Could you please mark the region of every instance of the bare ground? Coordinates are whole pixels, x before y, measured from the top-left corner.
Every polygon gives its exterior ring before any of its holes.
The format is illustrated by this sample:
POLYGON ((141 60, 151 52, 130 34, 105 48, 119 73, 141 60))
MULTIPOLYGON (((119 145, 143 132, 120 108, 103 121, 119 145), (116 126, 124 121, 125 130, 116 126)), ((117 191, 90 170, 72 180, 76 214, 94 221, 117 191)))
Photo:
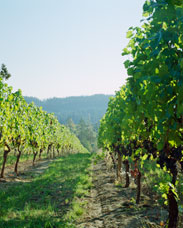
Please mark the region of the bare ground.
MULTIPOLYGON (((160 207, 157 203, 153 195, 149 195, 149 192, 145 190, 146 186, 142 186, 143 192, 141 197, 141 201, 139 205, 135 205, 136 191, 136 185, 132 182, 129 188, 124 188, 123 186, 115 184, 115 172, 109 168, 103 159, 96 164, 92 165, 91 173, 93 182, 93 186, 89 194, 86 198, 81 200, 86 200, 87 202, 86 210, 84 214, 77 223, 76 226, 78 228, 153 228, 164 227, 159 225, 161 221, 166 221, 168 212, 160 207)), ((49 165, 52 160, 41 160, 36 163, 34 167, 32 166, 32 162, 30 161, 23 162, 19 164, 19 176, 16 176, 13 171, 15 167, 11 166, 7 167, 5 173, 5 179, 1 179, 2 182, 6 182, 0 188, 8 186, 17 182, 30 182, 35 175, 39 175, 44 172, 44 170, 48 168, 49 165)), ((125 180, 124 176, 123 178, 124 182, 125 180)))
POLYGON ((8 182, 6 183, 12 182, 10 183, 17 182, 30 182, 35 175, 38 175, 42 173, 47 169, 49 165, 52 160, 44 159, 37 161, 33 167, 32 162, 33 161, 27 160, 29 161, 20 162, 18 168, 18 176, 15 174, 14 169, 14 165, 7 166, 5 169, 5 173, 4 174, 5 178, 0 178, 0 182, 8 182))
POLYGON ((146 228, 164 227, 159 225, 161 221, 166 221, 167 216, 168 212, 160 207, 157 203, 153 195, 148 196, 145 191, 142 193, 140 205, 135 205, 136 191, 136 185, 132 182, 129 188, 123 188, 125 187, 115 185, 115 172, 112 170, 107 168, 105 161, 99 161, 98 164, 94 165, 92 169, 93 187, 91 190, 87 200, 88 204, 87 205, 86 212, 77 225, 77 228, 142 228, 146 228))

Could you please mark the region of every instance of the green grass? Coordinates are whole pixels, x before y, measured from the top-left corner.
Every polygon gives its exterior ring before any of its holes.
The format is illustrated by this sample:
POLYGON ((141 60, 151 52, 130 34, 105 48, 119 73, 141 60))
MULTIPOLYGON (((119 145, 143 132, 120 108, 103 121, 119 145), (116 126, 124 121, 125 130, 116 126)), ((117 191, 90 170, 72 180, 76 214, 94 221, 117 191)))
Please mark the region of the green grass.
POLYGON ((0 183, 0 228, 10 227, 13 228, 65 228, 69 227, 70 228, 74 227, 75 220, 84 212, 83 205, 79 199, 88 193, 88 190, 91 186, 91 181, 87 170, 91 163, 91 154, 72 154, 58 159, 51 163, 49 167, 42 175, 35 177, 32 181, 27 183, 23 182, 9 183, 0 183))

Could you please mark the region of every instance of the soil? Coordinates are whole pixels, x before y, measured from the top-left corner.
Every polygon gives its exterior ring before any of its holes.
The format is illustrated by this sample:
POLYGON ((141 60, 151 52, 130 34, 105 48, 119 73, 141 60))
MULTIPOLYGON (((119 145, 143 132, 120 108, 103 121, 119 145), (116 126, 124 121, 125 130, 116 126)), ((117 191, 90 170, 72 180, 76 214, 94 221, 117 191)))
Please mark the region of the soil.
MULTIPOLYGON (((84 215, 80 218, 76 225, 77 228, 152 228, 165 227, 160 225, 163 221, 162 225, 167 220, 168 212, 160 207, 156 201, 155 196, 146 189, 146 186, 142 186, 143 191, 141 197, 140 205, 136 205, 135 201, 136 197, 136 190, 137 186, 135 184, 132 180, 129 188, 124 188, 123 185, 116 184, 115 179, 115 172, 112 168, 108 166, 104 160, 100 160, 97 164, 93 164, 91 169, 91 173, 93 182, 93 186, 90 191, 89 195, 81 201, 85 200, 87 202, 84 215)), ((34 167, 32 165, 32 161, 23 162, 19 164, 19 176, 16 176, 13 171, 14 171, 14 166, 10 166, 6 167, 5 172, 5 179, 1 179, 0 181, 5 182, 3 185, 3 189, 7 185, 13 184, 16 182, 31 182, 34 176, 42 174, 46 168, 47 169, 49 165, 52 160, 40 160, 42 161, 37 161, 34 167)), ((125 183, 125 175, 123 172, 123 179, 125 183)), ((0 184, 0 188, 2 187, 0 184)))
MULTIPOLYGON (((86 208, 86 212, 77 224, 77 228, 131 228, 151 228, 164 227, 163 225, 167 218, 168 214, 167 210, 163 209, 157 204, 155 199, 152 194, 148 195, 148 191, 143 191, 139 205, 136 205, 135 201, 136 197, 136 186, 134 182, 130 184, 130 188, 124 188, 123 186, 115 184, 115 171, 108 168, 104 160, 101 160, 97 164, 93 164, 92 170, 93 186, 87 199, 86 199, 88 203, 86 208)), ((125 178, 123 173, 123 179, 125 183, 125 178)), ((145 185, 141 187, 145 189, 145 185)))
POLYGON ((0 178, 0 182, 8 182, 6 183, 12 182, 10 183, 17 182, 30 182, 35 175, 39 175, 44 172, 44 170, 48 168, 49 165, 52 160, 42 159, 43 160, 38 160, 34 166, 32 165, 32 161, 28 160, 29 161, 20 162, 18 166, 18 176, 15 174, 14 169, 14 165, 7 166, 5 169, 5 173, 4 174, 5 178, 0 178))

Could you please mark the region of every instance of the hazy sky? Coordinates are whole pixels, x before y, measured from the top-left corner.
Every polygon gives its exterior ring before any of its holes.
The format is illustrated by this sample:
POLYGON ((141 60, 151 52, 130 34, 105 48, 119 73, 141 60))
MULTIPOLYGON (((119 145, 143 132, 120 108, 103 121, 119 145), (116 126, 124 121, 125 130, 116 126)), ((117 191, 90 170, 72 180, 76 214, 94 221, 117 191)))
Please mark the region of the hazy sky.
POLYGON ((126 73, 123 63, 125 59, 121 55, 122 49, 127 45, 126 33, 129 27, 140 25, 140 21, 142 17, 142 7, 145 0, 40 0, 0 0, 0 64, 5 63, 12 77, 8 82, 16 90, 20 88, 23 91, 23 95, 34 96, 39 98, 58 97, 99 94, 97 93, 113 94, 121 85, 125 83, 126 73))

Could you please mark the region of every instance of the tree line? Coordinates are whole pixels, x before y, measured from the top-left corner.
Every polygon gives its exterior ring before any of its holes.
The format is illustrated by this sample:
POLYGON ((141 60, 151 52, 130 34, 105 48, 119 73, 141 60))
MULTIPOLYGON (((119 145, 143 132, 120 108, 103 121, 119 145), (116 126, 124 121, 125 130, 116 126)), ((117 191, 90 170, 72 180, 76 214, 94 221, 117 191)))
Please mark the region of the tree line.
POLYGON ((38 106, 42 106, 44 110, 50 113, 55 113, 60 123, 65 124, 66 124, 69 119, 72 119, 75 124, 79 124, 80 120, 82 119, 86 122, 90 121, 93 125, 100 122, 99 121, 102 117, 106 111, 108 102, 111 95, 97 94, 96 95, 88 96, 80 96, 61 98, 50 98, 42 100, 39 99, 34 97, 27 97, 26 95, 25 99, 27 103, 31 103, 32 101, 38 106))
POLYGON ((97 150, 97 141, 98 127, 96 124, 95 126, 90 123, 89 121, 85 121, 82 119, 81 118, 78 124, 75 124, 72 119, 68 119, 66 125, 70 130, 73 133, 77 136, 81 143, 88 151, 92 152, 96 152, 97 150))

